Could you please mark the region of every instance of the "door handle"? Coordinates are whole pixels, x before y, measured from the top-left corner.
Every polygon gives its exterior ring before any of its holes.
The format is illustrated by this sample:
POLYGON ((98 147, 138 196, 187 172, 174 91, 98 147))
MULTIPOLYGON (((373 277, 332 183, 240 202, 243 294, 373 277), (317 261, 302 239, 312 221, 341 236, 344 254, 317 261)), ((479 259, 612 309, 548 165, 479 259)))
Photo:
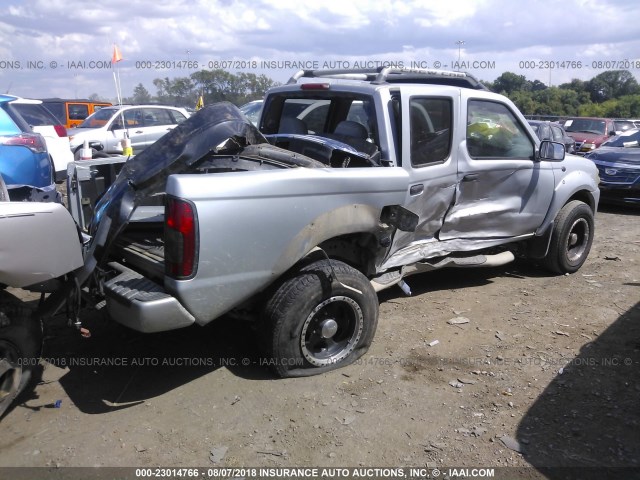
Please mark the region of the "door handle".
POLYGON ((418 184, 416 185, 412 185, 409 192, 411 196, 413 196, 421 194, 424 190, 424 185, 422 184, 418 184))
POLYGON ((133 133, 139 134, 143 133, 143 131, 136 131, 133 133))
POLYGON ((462 180, 464 182, 474 181, 478 179, 479 178, 479 174, 475 173, 473 174, 468 174, 463 177, 462 180))

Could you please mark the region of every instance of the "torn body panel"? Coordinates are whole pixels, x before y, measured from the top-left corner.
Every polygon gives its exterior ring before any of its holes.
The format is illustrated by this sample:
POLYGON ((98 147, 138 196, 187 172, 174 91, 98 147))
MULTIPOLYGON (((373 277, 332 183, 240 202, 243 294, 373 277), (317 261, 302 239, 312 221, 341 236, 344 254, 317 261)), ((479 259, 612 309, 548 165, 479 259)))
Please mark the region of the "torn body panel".
MULTIPOLYGON (((401 250, 414 243, 424 240, 434 239, 441 228, 443 224, 446 213, 455 200, 456 185, 445 181, 445 185, 437 184, 418 184, 421 192, 414 195, 409 194, 406 205, 408 209, 417 214, 419 218, 415 231, 396 231, 394 238, 393 245, 391 253, 401 250)), ((415 183, 410 189, 415 187, 415 183)))
POLYGON ((177 126, 148 148, 125 163, 117 178, 97 204, 89 230, 90 234, 95 234, 104 215, 108 215, 112 220, 111 228, 106 237, 107 244, 111 242, 128 222, 133 210, 144 198, 164 191, 166 180, 170 175, 186 172, 209 154, 236 154, 248 145, 266 143, 266 139, 242 115, 234 106, 228 103, 219 103, 205 108, 177 126))
MULTIPOLYGON (((207 323, 265 288, 323 241, 345 234, 364 232, 375 235, 384 228, 380 223, 381 212, 386 206, 400 204, 404 199, 408 178, 405 170, 398 168, 378 168, 344 169, 317 168, 306 169, 273 170, 258 172, 224 173, 213 176, 173 175, 168 180, 166 193, 178 197, 187 197, 195 204, 198 214, 201 238, 207 239, 207 244, 201 246, 197 275, 191 280, 183 281, 165 278, 165 288, 182 300, 183 304, 201 324, 207 323)), ((386 248, 380 246, 379 263, 386 252, 386 248)))
POLYGON ((528 159, 489 159, 477 160, 470 158, 464 147, 459 149, 459 182, 457 186, 455 203, 448 212, 439 235, 440 240, 448 240, 458 238, 508 238, 534 234, 544 219, 553 195, 554 177, 552 164, 548 162, 538 162, 528 159))
MULTIPOLYGON (((417 263, 434 258, 445 257, 457 252, 475 252, 505 244, 505 240, 500 238, 454 239, 442 241, 433 238, 417 241, 389 256, 380 267, 379 271, 383 272, 394 268, 417 263)), ((513 242, 524 240, 531 235, 527 235, 522 237, 516 237, 512 239, 513 242)))

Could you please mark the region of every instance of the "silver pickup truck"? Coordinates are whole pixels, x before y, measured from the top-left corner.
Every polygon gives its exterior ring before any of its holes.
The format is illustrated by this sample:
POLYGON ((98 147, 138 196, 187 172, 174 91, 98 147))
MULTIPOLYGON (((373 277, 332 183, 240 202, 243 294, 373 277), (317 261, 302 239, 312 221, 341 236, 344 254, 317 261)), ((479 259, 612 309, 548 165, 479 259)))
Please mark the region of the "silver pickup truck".
POLYGON ((277 376, 311 375, 343 366, 362 356, 372 342, 378 319, 377 291, 397 285, 408 294, 407 276, 446 267, 501 266, 517 257, 528 258, 559 274, 576 272, 587 259, 594 233, 594 216, 599 198, 597 170, 591 161, 565 153, 563 144, 539 141, 518 109, 505 97, 489 92, 471 76, 460 72, 382 69, 375 71, 300 71, 287 84, 268 91, 257 128, 228 102, 205 107, 136 157, 76 162, 68 172, 69 208, 80 229, 84 264, 49 298, 50 307, 59 306, 78 285, 103 296, 112 319, 139 331, 153 332, 206 324, 225 314, 253 318, 277 376))

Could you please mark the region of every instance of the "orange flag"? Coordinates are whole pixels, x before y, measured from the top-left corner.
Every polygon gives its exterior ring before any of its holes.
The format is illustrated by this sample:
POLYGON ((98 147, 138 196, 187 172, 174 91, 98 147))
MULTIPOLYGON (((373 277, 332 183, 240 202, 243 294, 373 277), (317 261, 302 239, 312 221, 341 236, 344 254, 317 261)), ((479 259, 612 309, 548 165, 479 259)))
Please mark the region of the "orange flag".
POLYGON ((114 44, 112 59, 112 63, 116 63, 122 60, 123 60, 122 54, 121 54, 120 50, 116 44, 114 44))

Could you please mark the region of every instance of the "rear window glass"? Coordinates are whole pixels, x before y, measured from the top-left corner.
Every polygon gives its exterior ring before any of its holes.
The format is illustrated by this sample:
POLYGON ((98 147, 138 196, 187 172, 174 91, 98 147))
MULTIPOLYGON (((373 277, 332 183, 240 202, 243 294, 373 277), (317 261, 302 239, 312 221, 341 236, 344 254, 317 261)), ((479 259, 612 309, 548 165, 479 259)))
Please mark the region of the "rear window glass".
POLYGON ((42 104, 57 118, 60 123, 66 123, 65 113, 64 108, 64 104, 61 102, 46 102, 42 104))
POLYGON ((12 106, 24 119, 30 126, 49 126, 59 124, 58 120, 44 107, 40 104, 22 104, 13 102, 12 106))
POLYGON ((68 104, 69 119, 74 120, 82 120, 86 118, 89 114, 89 109, 88 105, 84 104, 68 104))
POLYGON ((312 134, 321 135, 339 133, 338 125, 346 121, 350 122, 352 129, 351 133, 364 140, 368 138, 374 142, 377 138, 376 119, 372 100, 366 96, 361 98, 348 95, 337 95, 331 98, 303 98, 298 96, 290 98, 277 98, 272 102, 262 125, 264 133, 312 134), (356 123, 360 125, 356 128, 356 123))

